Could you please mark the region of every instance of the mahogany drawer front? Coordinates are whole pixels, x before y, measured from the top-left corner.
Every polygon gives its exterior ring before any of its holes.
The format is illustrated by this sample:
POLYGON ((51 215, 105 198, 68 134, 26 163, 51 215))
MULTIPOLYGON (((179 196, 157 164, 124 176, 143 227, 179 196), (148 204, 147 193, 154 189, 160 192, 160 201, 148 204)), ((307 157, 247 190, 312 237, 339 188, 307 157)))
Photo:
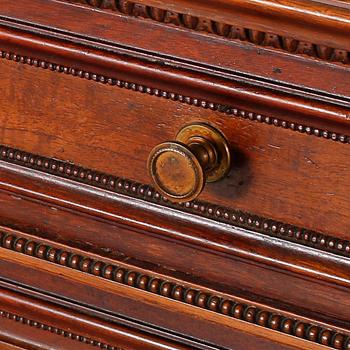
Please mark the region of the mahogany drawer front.
POLYGON ((350 227, 350 209, 349 164, 350 147, 346 144, 303 133, 255 120, 180 102, 166 98, 63 74, 2 59, 1 66, 1 77, 4 88, 0 97, 1 111, 1 144, 44 156, 69 161, 81 166, 146 184, 151 184, 146 166, 149 153, 154 146, 164 141, 173 140, 176 134, 183 126, 193 122, 205 122, 221 130, 229 141, 232 157, 232 169, 228 176, 219 182, 207 184, 199 199, 219 206, 241 210, 245 212, 345 238, 350 227))
POLYGON ((0 349, 47 349, 96 348, 113 350, 202 349, 287 350, 350 349, 350 165, 350 96, 346 77, 350 74, 349 7, 337 1, 261 0, 210 1, 194 0, 17 0, 3 0, 0 11, 0 349), (188 192, 175 203, 161 194, 167 190, 176 196, 180 190, 188 192))

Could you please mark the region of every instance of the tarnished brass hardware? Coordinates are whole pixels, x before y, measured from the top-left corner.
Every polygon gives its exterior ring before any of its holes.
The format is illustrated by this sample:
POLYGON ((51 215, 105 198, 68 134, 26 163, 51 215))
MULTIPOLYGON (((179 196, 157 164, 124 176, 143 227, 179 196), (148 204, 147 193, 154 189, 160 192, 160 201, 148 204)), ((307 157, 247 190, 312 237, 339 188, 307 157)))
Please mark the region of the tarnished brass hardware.
POLYGON ((177 135, 175 141, 170 141, 159 144, 151 151, 148 161, 148 169, 156 188, 160 193, 173 202, 184 202, 194 200, 201 192, 206 182, 213 182, 222 179, 228 172, 230 168, 231 158, 228 144, 224 136, 216 129, 209 125, 202 123, 195 123, 182 128, 177 135))

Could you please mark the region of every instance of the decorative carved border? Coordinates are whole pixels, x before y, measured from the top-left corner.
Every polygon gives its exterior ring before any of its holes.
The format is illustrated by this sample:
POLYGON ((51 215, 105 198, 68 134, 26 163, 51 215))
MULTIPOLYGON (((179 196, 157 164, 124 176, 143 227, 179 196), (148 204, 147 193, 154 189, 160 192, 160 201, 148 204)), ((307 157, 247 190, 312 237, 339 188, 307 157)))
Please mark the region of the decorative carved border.
MULTIPOLYGON (((0 232, 0 247, 73 269, 135 288, 140 289, 174 300, 193 305, 200 308, 205 309, 279 332, 288 334, 316 343, 343 350, 350 349, 350 337, 345 334, 314 324, 279 314, 237 301, 194 288, 190 288, 156 277, 131 270, 121 266, 106 263, 86 256, 82 256, 69 251, 53 247, 46 244, 3 232, 0 232)), ((54 332, 61 335, 68 336, 73 339, 106 349, 116 349, 90 339, 33 321, 2 311, 0 311, 0 315, 19 322, 54 332)))
POLYGON ((18 322, 31 327, 40 329, 41 330, 50 332, 78 342, 87 344, 101 349, 112 350, 122 350, 121 348, 110 345, 84 336, 80 335, 52 326, 33 320, 29 319, 23 317, 0 309, 0 317, 6 318, 13 321, 18 322))
POLYGON ((162 90, 131 82, 121 80, 114 78, 101 75, 91 72, 81 70, 26 56, 24 56, 14 53, 0 50, 0 59, 5 59, 39 68, 46 69, 59 73, 63 73, 68 75, 94 81, 99 83, 106 84, 158 97, 172 100, 202 108, 220 112, 230 116, 236 117, 287 129, 297 132, 343 143, 350 143, 350 136, 345 135, 334 132, 283 120, 243 110, 230 106, 216 103, 172 92, 162 90))
POLYGON ((152 20, 158 22, 199 32, 203 32, 233 40, 245 41, 260 47, 267 47, 285 51, 292 54, 307 56, 330 62, 334 62, 346 64, 350 64, 350 52, 345 50, 337 49, 323 45, 302 41, 294 38, 247 28, 245 28, 218 22, 208 18, 203 18, 175 12, 141 4, 126 0, 60 0, 65 2, 85 4, 95 8, 111 10, 125 15, 152 20))
POLYGON ((328 251, 335 254, 343 256, 350 257, 350 241, 342 240, 313 231, 258 216, 237 210, 220 206, 202 201, 195 201, 175 204, 170 202, 153 188, 147 185, 138 183, 131 180, 106 174, 69 163, 28 153, 17 149, 10 148, 6 146, 0 145, 0 160, 35 169, 44 172, 111 191, 120 194, 125 194, 132 197, 195 214, 200 216, 265 234, 271 236, 294 242, 318 249, 328 251))

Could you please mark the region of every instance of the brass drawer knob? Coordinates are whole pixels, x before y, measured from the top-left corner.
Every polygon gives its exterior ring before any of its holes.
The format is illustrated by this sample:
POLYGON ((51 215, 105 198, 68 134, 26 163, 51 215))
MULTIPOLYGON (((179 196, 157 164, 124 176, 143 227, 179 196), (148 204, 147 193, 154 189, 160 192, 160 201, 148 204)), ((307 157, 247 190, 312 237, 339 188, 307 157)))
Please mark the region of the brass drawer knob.
POLYGON ((217 181, 224 177, 230 169, 230 163, 231 159, 228 144, 224 136, 216 129, 206 124, 197 123, 186 126, 180 130, 176 137, 176 140, 162 143, 156 146, 151 152, 148 161, 148 170, 156 188, 161 194, 173 202, 184 202, 193 200, 200 194, 204 186, 205 182, 212 182, 217 181))

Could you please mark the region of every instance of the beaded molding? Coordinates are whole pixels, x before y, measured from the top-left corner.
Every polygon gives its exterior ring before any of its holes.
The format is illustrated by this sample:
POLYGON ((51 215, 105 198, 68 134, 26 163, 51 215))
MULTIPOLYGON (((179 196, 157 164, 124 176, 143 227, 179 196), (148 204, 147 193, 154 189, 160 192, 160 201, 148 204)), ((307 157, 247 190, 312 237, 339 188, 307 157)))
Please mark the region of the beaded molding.
POLYGON ((159 204, 221 222, 229 224, 285 240, 290 241, 343 256, 350 257, 350 241, 337 239, 337 238, 302 228, 237 210, 223 207, 213 204, 197 200, 183 203, 172 203, 164 197, 152 187, 145 184, 138 183, 131 180, 110 175, 75 165, 71 163, 32 154, 19 150, 0 145, 0 160, 30 168, 57 176, 93 186, 117 193, 144 200, 155 204, 159 204))
POLYGON ((295 55, 301 55, 326 61, 346 64, 350 64, 350 52, 319 44, 316 44, 272 33, 227 24, 218 22, 211 19, 194 16, 162 9, 156 7, 139 4, 128 0, 60 0, 66 2, 84 4, 96 8, 114 11, 124 15, 151 20, 165 24, 199 32, 204 32, 212 35, 216 35, 231 40, 248 42, 260 47, 267 47, 288 52, 295 55))
MULTIPOLYGON (((350 350, 350 336, 315 324, 309 323, 280 314, 258 308, 252 305, 248 305, 239 301, 224 298, 219 295, 211 294, 205 291, 187 287, 170 281, 144 274, 113 264, 108 264, 102 261, 50 246, 46 244, 2 232, 0 232, 0 247, 69 268, 135 288, 140 289, 174 300, 189 304, 237 319, 310 341, 337 349, 350 350)), ((101 348, 113 350, 117 348, 105 344, 101 344, 89 339, 51 327, 51 331, 62 335, 71 334, 72 339, 83 341, 101 348)), ((7 313, 2 312, 1 316, 34 326, 47 328, 50 327, 7 313)))
POLYGON ((13 321, 35 328, 37 328, 41 330, 50 332, 54 334, 62 336, 66 338, 90 345, 101 349, 112 350, 122 350, 122 349, 87 337, 83 336, 52 326, 36 321, 29 319, 23 317, 0 309, 0 317, 6 318, 13 321))
POLYGON ((345 135, 334 132, 283 120, 239 109, 233 107, 179 94, 162 90, 131 82, 125 81, 70 67, 49 62, 35 58, 24 56, 14 53, 0 50, 0 59, 5 59, 39 68, 50 70, 54 72, 62 73, 85 79, 94 81, 102 84, 106 84, 134 91, 191 105, 206 109, 208 109, 243 119, 248 119, 253 121, 287 129, 297 132, 343 143, 350 143, 350 136, 345 135))

